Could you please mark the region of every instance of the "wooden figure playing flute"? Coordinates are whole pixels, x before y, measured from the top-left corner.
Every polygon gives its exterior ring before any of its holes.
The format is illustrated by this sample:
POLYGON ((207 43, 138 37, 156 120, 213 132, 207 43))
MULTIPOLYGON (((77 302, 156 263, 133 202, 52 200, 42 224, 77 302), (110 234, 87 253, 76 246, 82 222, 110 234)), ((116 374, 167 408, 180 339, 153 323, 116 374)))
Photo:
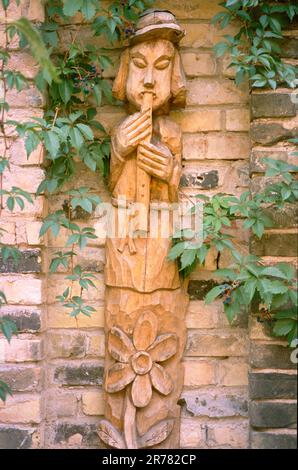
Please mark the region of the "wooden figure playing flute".
MULTIPOLYGON (((178 203, 178 189, 181 173, 182 143, 180 126, 167 117, 171 105, 184 107, 186 90, 185 80, 177 44, 185 33, 171 12, 158 10, 149 10, 142 15, 130 40, 130 45, 122 54, 119 70, 114 83, 113 92, 115 97, 127 103, 130 115, 113 130, 110 175, 110 186, 115 213, 116 235, 107 237, 105 277, 106 288, 105 307, 106 354, 104 383, 105 397, 105 419, 100 423, 99 436, 106 445, 118 448, 133 448, 150 447, 173 448, 179 446, 179 418, 180 408, 178 402, 183 382, 183 372, 181 360, 185 343, 185 314, 188 298, 179 275, 177 264, 167 258, 171 244, 171 233, 167 236, 152 236, 150 213, 156 205, 178 203), (133 206, 138 205, 139 219, 134 225, 133 206)), ((159 220, 158 234, 164 228, 159 220)))

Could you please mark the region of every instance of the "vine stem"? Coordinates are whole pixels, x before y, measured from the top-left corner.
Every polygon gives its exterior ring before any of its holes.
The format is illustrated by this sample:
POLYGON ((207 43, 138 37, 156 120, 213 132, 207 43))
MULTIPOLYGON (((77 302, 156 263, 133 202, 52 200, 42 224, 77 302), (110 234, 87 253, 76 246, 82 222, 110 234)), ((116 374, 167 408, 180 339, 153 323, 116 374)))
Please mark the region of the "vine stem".
POLYGON ((137 437, 136 420, 136 408, 132 402, 131 397, 131 391, 130 387, 127 387, 126 391, 124 411, 124 435, 127 449, 138 449, 137 437))
MULTIPOLYGON (((4 149, 3 156, 5 158, 8 151, 9 150, 8 137, 5 130, 5 106, 7 90, 8 90, 6 81, 4 73, 5 65, 5 60, 3 57, 0 72, 0 77, 2 81, 3 85, 3 104, 1 112, 0 125, 0 129, 3 136, 4 145, 4 149)), ((5 17, 4 25, 5 27, 5 47, 4 49, 6 53, 10 42, 8 36, 7 27, 8 23, 7 10, 5 7, 4 11, 5 17)), ((2 192, 3 186, 3 172, 0 175, 0 189, 1 193, 0 198, 0 217, 4 207, 3 206, 3 196, 2 192)))

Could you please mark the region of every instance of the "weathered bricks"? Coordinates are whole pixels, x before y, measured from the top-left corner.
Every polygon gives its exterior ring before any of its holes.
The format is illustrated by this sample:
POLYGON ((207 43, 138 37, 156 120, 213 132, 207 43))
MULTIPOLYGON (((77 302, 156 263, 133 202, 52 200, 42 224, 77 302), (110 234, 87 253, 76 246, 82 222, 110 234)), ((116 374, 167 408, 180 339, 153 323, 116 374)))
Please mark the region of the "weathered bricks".
POLYGON ((84 364, 57 366, 54 372, 54 378, 55 382, 65 386, 95 385, 102 385, 103 379, 103 366, 96 364, 92 364, 82 363, 84 364))
POLYGON ((11 257, 4 261, 0 254, 0 273, 37 273, 41 271, 41 252, 37 248, 32 250, 24 250, 20 252, 19 259, 15 260, 11 257))
POLYGON ((0 449, 26 449, 31 448, 32 442, 32 434, 35 430, 31 428, 25 428, 14 426, 0 425, 0 449))
POLYGON ((251 399, 262 399, 287 398, 292 399, 296 398, 297 394, 297 378, 296 374, 280 373, 276 372, 256 373, 249 373, 249 393, 251 399))
POLYGON ((183 392, 180 401, 183 405, 183 414, 197 417, 202 416, 207 416, 213 418, 217 418, 237 416, 248 416, 248 410, 247 393, 242 390, 228 389, 228 390, 217 388, 216 390, 212 389, 210 391, 200 390, 191 390, 183 392))
POLYGON ((250 441, 252 449, 297 449, 297 431, 285 430, 280 429, 278 430, 274 430, 258 432, 252 431, 250 435, 250 441))
POLYGON ((276 93, 252 93, 251 102, 251 110, 253 118, 276 117, 295 117, 296 115, 297 105, 293 99, 290 93, 276 93))
POLYGON ((252 237, 250 247, 251 245, 251 252, 256 255, 261 256, 282 256, 287 257, 291 256, 295 257, 297 254, 297 233, 276 233, 265 233, 261 239, 259 239, 256 237, 252 237))
POLYGON ((264 344, 255 342, 252 342, 250 348, 250 356, 249 354, 250 363, 253 368, 276 369, 295 369, 296 365, 292 362, 290 358, 293 351, 285 345, 283 346, 276 344, 272 344, 268 343, 264 344))
POLYGON ((250 403, 250 418, 251 426, 258 428, 288 428, 297 426, 297 409, 296 402, 292 401, 271 401, 254 401, 250 403))

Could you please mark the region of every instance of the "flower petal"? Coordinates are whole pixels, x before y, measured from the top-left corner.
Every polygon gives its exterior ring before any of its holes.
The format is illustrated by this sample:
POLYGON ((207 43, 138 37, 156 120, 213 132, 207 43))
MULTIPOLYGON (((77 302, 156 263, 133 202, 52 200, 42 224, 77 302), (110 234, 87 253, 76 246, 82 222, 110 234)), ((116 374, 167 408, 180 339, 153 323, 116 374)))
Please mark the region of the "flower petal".
POLYGON ((177 335, 169 333, 170 334, 165 334, 158 336, 154 343, 149 347, 147 351, 150 355, 153 361, 157 362, 161 362, 166 360, 172 357, 177 351, 177 335))
POLYGON ((111 356, 117 361, 125 363, 129 362, 129 357, 135 353, 135 349, 130 338, 118 327, 112 327, 109 333, 108 340, 108 350, 111 356))
POLYGON ((144 375, 137 375, 133 383, 131 392, 133 404, 137 407, 141 408, 147 406, 151 399, 152 395, 152 388, 149 376, 150 375, 146 374, 144 375))
POLYGON ((170 394, 173 389, 173 383, 171 378, 169 374, 165 371, 163 367, 157 364, 154 364, 154 365, 151 371, 150 370, 150 375, 153 387, 159 392, 164 395, 166 395, 170 394))
POLYGON ((157 331, 157 319, 155 315, 150 311, 146 311, 142 314, 141 314, 136 324, 133 335, 133 342, 137 350, 145 350, 152 344, 156 337, 157 331))
POLYGON ((132 382, 135 377, 135 374, 129 364, 115 363, 107 372, 105 382, 105 390, 110 393, 117 392, 124 389, 128 384, 132 382))

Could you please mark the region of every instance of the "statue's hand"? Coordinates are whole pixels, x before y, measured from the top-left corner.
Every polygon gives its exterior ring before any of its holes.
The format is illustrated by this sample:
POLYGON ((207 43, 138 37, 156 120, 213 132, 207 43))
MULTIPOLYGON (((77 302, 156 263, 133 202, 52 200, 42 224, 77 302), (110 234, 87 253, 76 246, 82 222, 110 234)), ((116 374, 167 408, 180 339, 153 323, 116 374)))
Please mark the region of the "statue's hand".
POLYGON ((131 153, 139 144, 142 141, 152 134, 152 124, 151 113, 149 109, 144 112, 139 112, 132 115, 125 119, 118 128, 116 134, 116 148, 119 154, 124 157, 131 153))
POLYGON ((169 182, 173 173, 174 161, 173 157, 169 149, 165 145, 161 144, 157 146, 147 142, 141 142, 138 148, 138 166, 149 174, 166 182, 169 182))

